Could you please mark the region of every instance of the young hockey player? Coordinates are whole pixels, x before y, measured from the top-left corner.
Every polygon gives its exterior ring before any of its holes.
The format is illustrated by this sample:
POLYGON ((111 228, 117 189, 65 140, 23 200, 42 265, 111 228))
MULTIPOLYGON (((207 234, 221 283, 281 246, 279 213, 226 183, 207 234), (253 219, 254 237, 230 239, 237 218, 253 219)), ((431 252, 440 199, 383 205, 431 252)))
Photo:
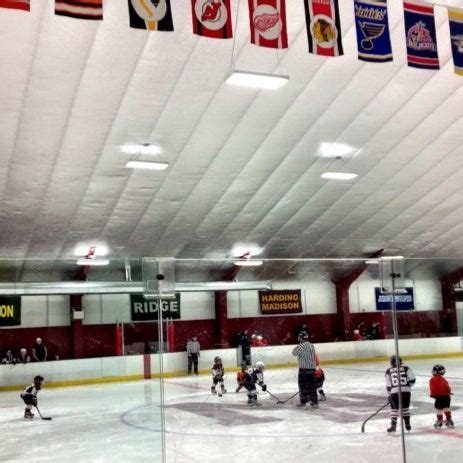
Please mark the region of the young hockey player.
POLYGON ((317 366, 314 373, 315 386, 317 389, 319 396, 319 401, 326 401, 326 396, 323 390, 323 386, 325 378, 324 373, 324 372, 321 368, 317 366))
POLYGON ((441 429, 443 424, 443 416, 445 413, 446 421, 445 423, 448 428, 454 429, 454 425, 450 409, 450 405, 452 392, 448 382, 444 377, 446 371, 443 365, 438 364, 433 367, 432 372, 432 376, 429 382, 430 392, 430 396, 435 399, 435 408, 437 411, 437 420, 434 425, 434 428, 441 429))
POLYGON ((390 360, 391 367, 387 369, 385 373, 386 383, 386 388, 389 396, 391 424, 387 431, 387 432, 391 433, 396 431, 399 412, 399 380, 400 382, 401 397, 403 418, 406 430, 411 431, 410 416, 410 410, 411 388, 415 383, 416 379, 414 373, 409 367, 402 364, 402 359, 393 355, 390 360))
POLYGON ((264 392, 268 389, 267 388, 264 382, 263 372, 265 368, 264 362, 257 361, 254 368, 250 367, 244 372, 244 376, 243 385, 247 391, 248 401, 247 400, 248 405, 253 406, 261 406, 262 404, 257 401, 257 396, 256 383, 261 387, 264 392))
POLYGON ((27 387, 20 395, 26 405, 25 411, 24 418, 30 420, 34 418, 34 414, 31 412, 32 406, 37 406, 37 395, 41 388, 43 384, 44 378, 38 375, 34 377, 33 384, 27 387))
POLYGON ((213 384, 211 387, 211 393, 216 394, 220 397, 227 392, 224 386, 224 369, 221 357, 217 356, 214 359, 214 363, 211 370, 213 379, 213 384), (216 388, 218 385, 220 386, 217 392, 216 388))
POLYGON ((246 366, 244 362, 243 363, 239 372, 237 372, 237 383, 238 385, 235 391, 237 393, 244 387, 243 384, 245 376, 245 374, 246 366))

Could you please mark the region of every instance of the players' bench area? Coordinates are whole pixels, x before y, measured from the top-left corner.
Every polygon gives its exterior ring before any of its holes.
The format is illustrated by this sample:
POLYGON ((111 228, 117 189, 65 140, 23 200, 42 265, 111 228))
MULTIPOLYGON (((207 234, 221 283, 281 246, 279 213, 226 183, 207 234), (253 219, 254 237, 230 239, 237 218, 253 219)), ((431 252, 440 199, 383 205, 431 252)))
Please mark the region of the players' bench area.
MULTIPOLYGON (((15 390, 30 382, 31 378, 38 374, 46 378, 47 387, 56 387, 158 378, 160 374, 160 359, 158 354, 95 358, 12 365, 0 365, 0 391, 15 390)), ((316 350, 320 357, 321 365, 384 361, 394 354, 394 340, 382 340, 315 344, 316 350)), ((405 359, 442 358, 463 356, 463 337, 446 337, 443 338, 400 339, 400 353, 405 359)), ((260 360, 264 362, 267 368, 275 368, 296 367, 292 353, 293 345, 252 348, 252 357, 254 362, 260 360)), ((237 371, 237 349, 223 349, 202 351, 200 359, 200 373, 209 374, 214 357, 220 355, 227 371, 237 371)), ((166 377, 182 376, 186 374, 186 352, 163 354, 163 370, 166 377)))

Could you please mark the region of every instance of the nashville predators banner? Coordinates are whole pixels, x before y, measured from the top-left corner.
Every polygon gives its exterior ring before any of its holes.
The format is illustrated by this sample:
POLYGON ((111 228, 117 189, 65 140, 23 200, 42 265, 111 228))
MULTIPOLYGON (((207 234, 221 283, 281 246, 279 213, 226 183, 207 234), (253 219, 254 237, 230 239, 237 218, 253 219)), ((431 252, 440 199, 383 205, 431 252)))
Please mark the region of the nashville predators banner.
POLYGON ((0 0, 0 8, 19 9, 19 10, 30 11, 30 0, 0 0))
POLYGON ((103 20, 103 0, 55 0, 55 14, 58 15, 71 17, 79 19, 96 20, 103 20))
POLYGON ((130 23, 131 28, 150 30, 167 31, 174 31, 170 0, 128 0, 130 23))
POLYGON ((191 0, 192 6, 193 33, 205 37, 221 39, 228 39, 233 37, 231 15, 231 11, 230 0, 191 0))
POLYGON ((354 0, 355 19, 356 25, 358 52, 358 59, 371 62, 385 62, 393 60, 392 50, 388 23, 387 6, 387 0, 354 0))
POLYGON ((450 36, 453 59, 454 63, 454 67, 455 73, 459 75, 463 75, 463 11, 449 8, 448 11, 450 31, 450 36))
POLYGON ((339 12, 338 0, 304 0, 307 33, 308 37, 309 52, 317 55, 328 56, 338 56, 343 54, 340 19, 339 12))
POLYGON ((439 69, 439 64, 433 6, 425 5, 423 3, 411 1, 404 1, 404 17, 408 65, 412 67, 427 69, 439 69))
POLYGON ((250 23, 251 39, 251 43, 262 47, 277 48, 287 48, 288 44, 286 18, 285 0, 248 0, 249 6, 250 23))

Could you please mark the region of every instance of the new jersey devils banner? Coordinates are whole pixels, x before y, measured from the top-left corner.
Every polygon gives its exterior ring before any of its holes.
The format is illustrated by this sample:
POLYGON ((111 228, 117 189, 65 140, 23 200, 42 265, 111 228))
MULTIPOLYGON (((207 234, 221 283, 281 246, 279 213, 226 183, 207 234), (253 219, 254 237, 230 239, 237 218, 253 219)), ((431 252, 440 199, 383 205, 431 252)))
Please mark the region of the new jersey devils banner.
POLYGON ((19 10, 30 11, 30 0, 0 0, 0 8, 19 9, 19 10))
POLYGON ((133 28, 149 30, 170 31, 174 30, 172 15, 171 10, 170 0, 128 0, 130 21, 130 27, 133 28))
POLYGON ((454 67, 455 73, 459 75, 463 75, 463 11, 449 8, 448 11, 450 31, 450 36, 453 59, 454 63, 454 67))
POLYGON ((425 5, 421 3, 410 1, 404 1, 404 17, 408 65, 412 67, 427 69, 439 69, 439 64, 433 6, 425 5))
POLYGON ((287 48, 288 46, 286 21, 285 0, 248 0, 249 4, 250 21, 251 39, 251 43, 262 47, 277 48, 287 48))
POLYGON ((385 62, 393 60, 387 13, 387 0, 354 0, 355 19, 356 25, 358 52, 358 59, 371 62, 385 62))
POLYGON ((338 56, 343 54, 340 18, 339 13, 338 0, 304 0, 306 19, 306 24, 309 48, 309 52, 315 54, 325 56, 338 56))
POLYGON ((232 30, 231 11, 230 0, 191 0, 192 6, 193 33, 202 36, 211 38, 224 39, 232 38, 233 36, 232 30))
POLYGON ((103 20, 103 0, 55 0, 55 14, 58 15, 71 17, 80 19, 97 20, 103 20))

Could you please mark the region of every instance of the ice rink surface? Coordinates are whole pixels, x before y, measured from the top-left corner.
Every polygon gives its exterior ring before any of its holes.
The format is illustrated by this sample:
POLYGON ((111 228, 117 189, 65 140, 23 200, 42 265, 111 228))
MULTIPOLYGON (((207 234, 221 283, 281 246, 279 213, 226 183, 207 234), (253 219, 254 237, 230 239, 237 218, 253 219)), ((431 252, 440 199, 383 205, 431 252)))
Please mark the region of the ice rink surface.
MULTIPOLYGON (((386 433, 389 422, 387 410, 367 423, 366 432, 361 434, 361 422, 386 402, 384 378, 385 363, 357 363, 346 365, 323 367, 326 375, 325 390, 327 397, 318 410, 296 408, 297 396, 285 405, 278 404, 268 393, 259 393, 262 407, 248 408, 245 392, 235 393, 236 373, 227 373, 225 380, 228 393, 221 397, 210 394, 210 376, 173 378, 165 381, 167 462, 200 462, 229 463, 247 460, 255 462, 285 462, 306 461, 346 463, 392 463, 402 461, 400 431, 392 436, 386 433)), ((37 416, 32 422, 23 420, 23 406, 18 392, 0 392, 2 441, 1 462, 159 462, 161 442, 160 431, 159 380, 62 388, 44 388, 39 395, 39 406, 44 416, 52 416, 53 421, 43 421, 37 416)), ((406 435, 407 462, 425 463, 432 462, 458 463, 462 462, 463 434, 462 404, 463 386, 463 359, 408 361, 418 378, 412 396, 412 431, 406 435), (431 368, 436 363, 443 363, 447 369, 447 378, 454 392, 452 403, 456 430, 433 430, 435 418, 432 399, 427 396, 431 368)), ((297 391, 297 369, 266 370, 265 380, 271 393, 284 400, 297 391)))

